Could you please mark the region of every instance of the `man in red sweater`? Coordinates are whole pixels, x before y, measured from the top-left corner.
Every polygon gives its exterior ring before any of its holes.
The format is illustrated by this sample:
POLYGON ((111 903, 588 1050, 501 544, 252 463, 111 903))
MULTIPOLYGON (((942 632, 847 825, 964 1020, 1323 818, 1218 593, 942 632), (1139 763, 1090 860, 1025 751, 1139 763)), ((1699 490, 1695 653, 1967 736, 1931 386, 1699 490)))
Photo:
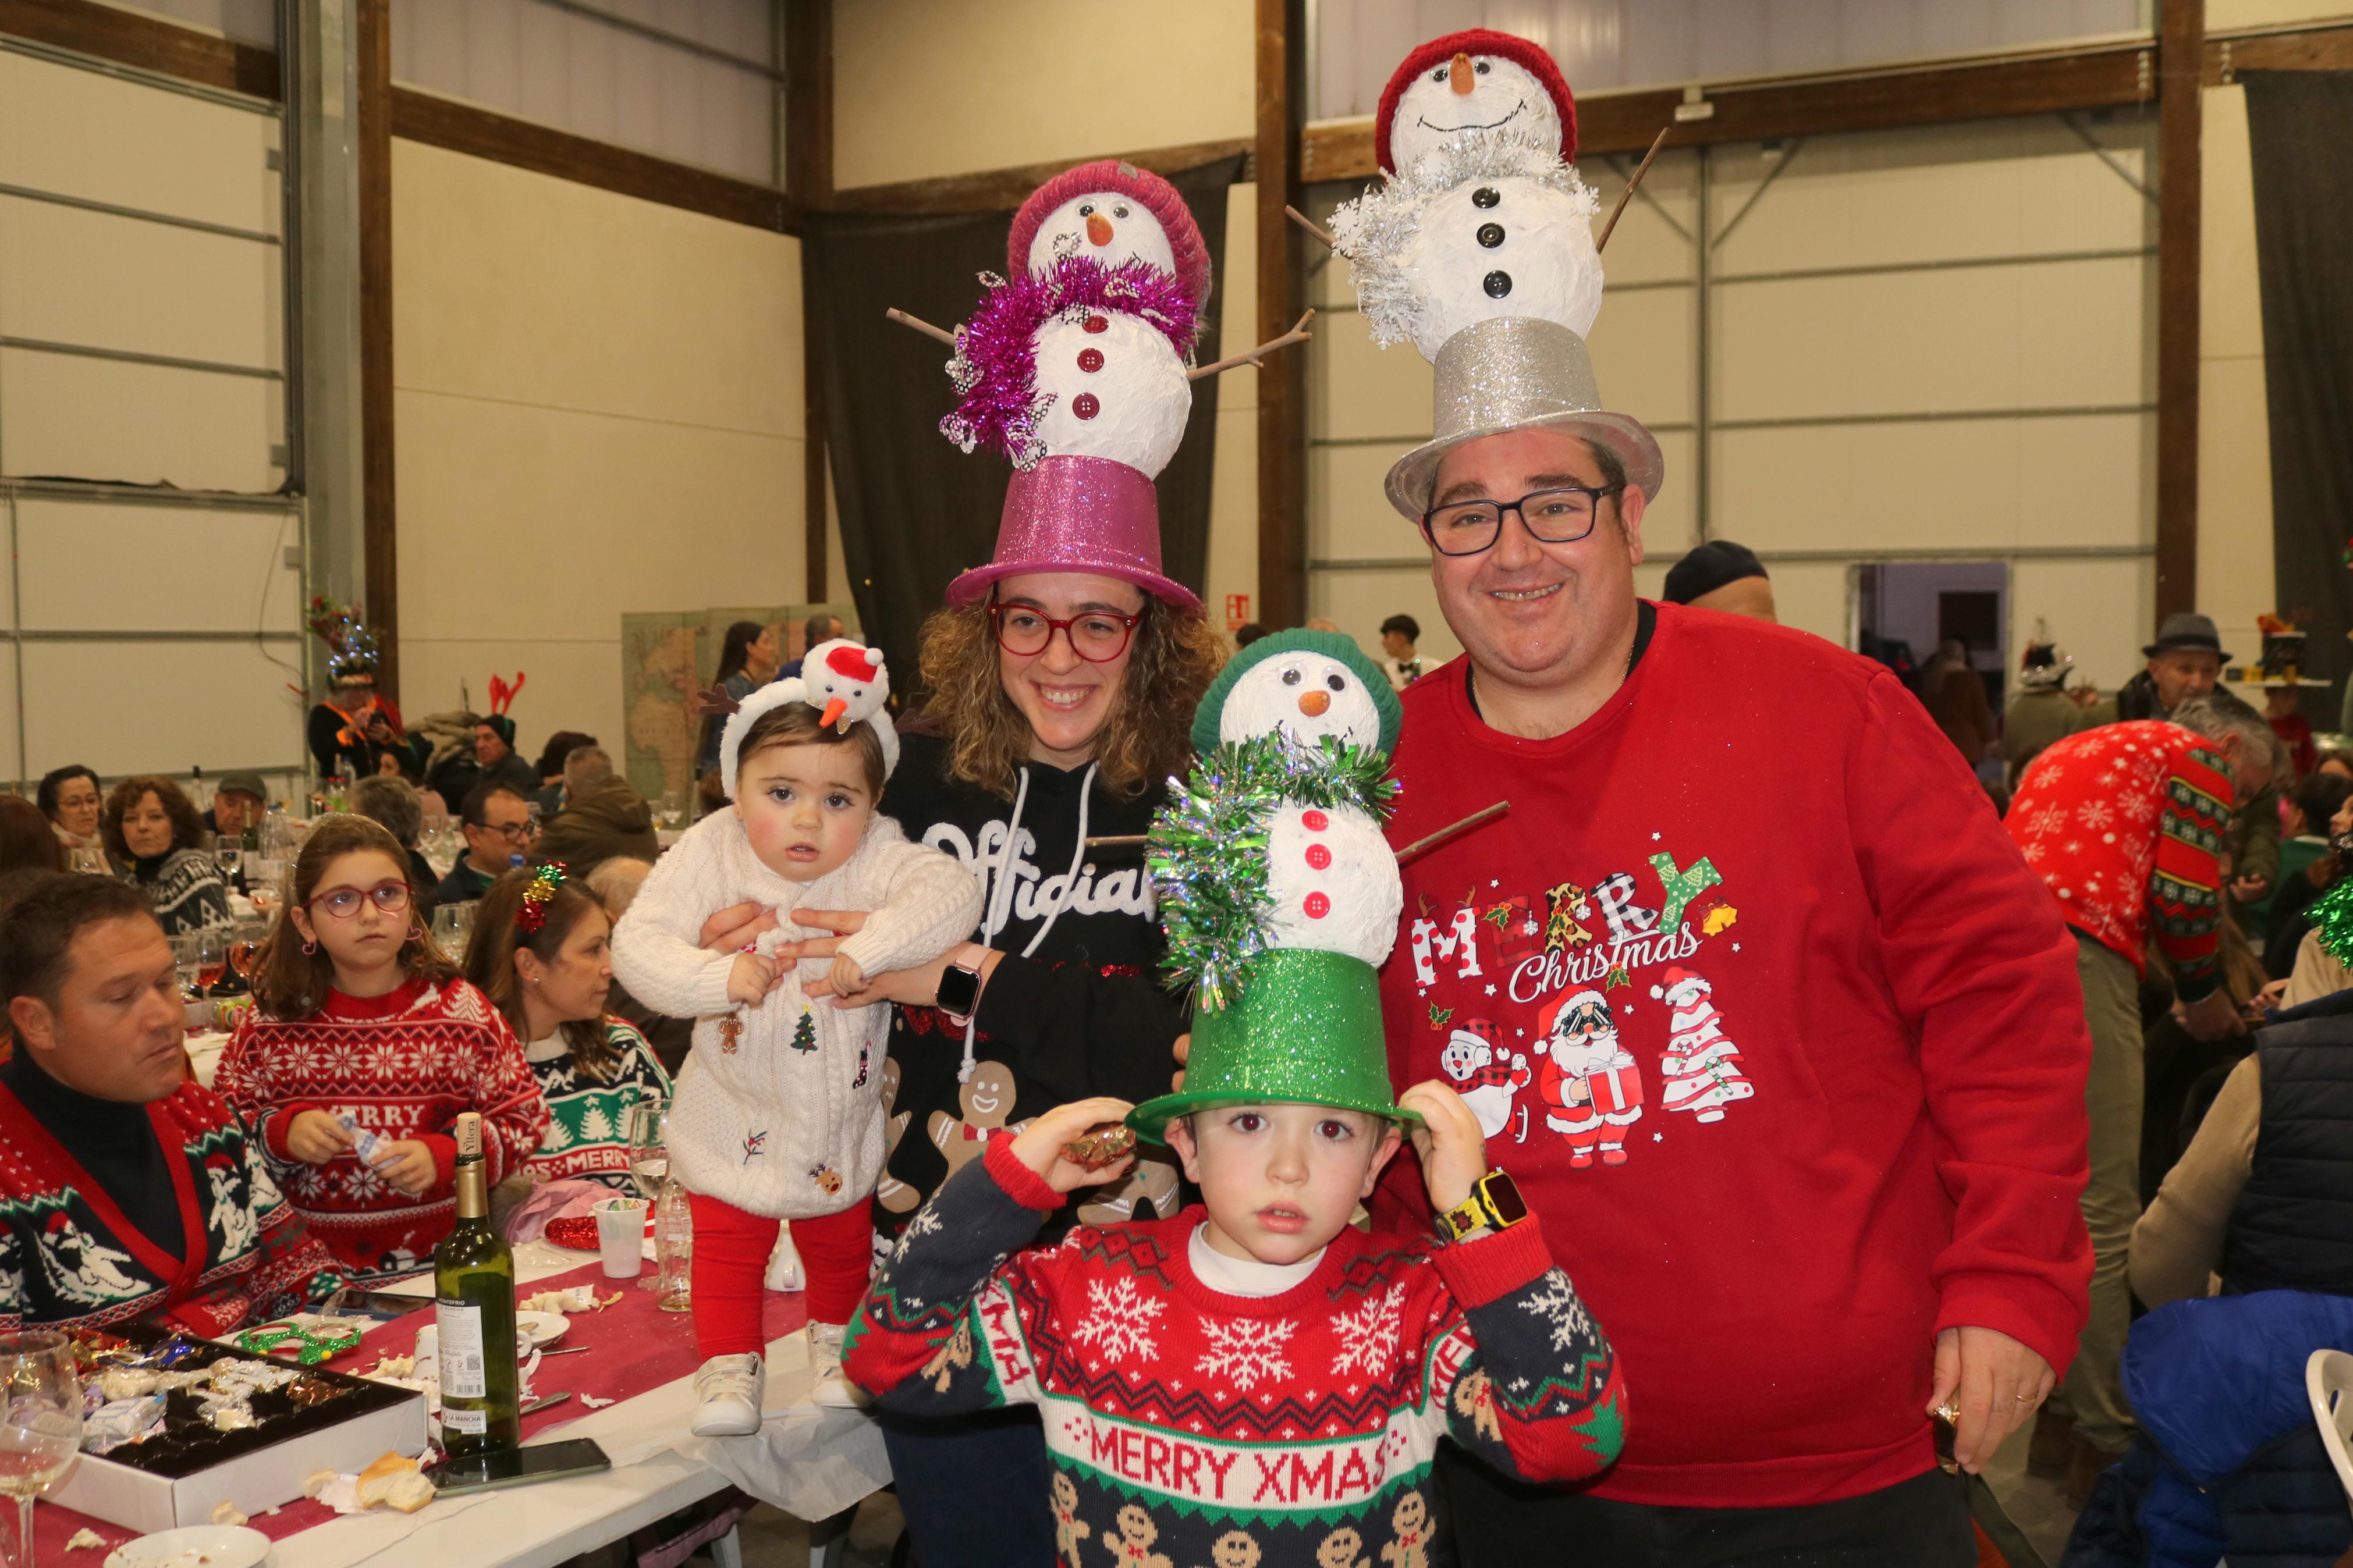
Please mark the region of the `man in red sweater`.
MULTIPOLYGON (((1958 1491, 1936 1471, 1930 1410, 1957 1405, 1957 1458, 1974 1471, 2037 1406, 2073 1353, 2092 1259, 2077 1200, 2084 1184, 2086 1034, 2071 939, 1972 775, 1915 700, 1883 668, 1794 629, 1636 597, 1644 508, 1663 466, 1646 429, 1600 407, 1581 340, 1549 322, 1502 320, 1467 328, 1437 356, 1440 436, 1391 470, 1389 499, 1423 528, 1440 606, 1466 653, 1407 691, 1392 842, 1402 847, 1501 800, 1510 813, 1407 863, 1402 931, 1382 982, 1395 1082, 1479 1062, 1464 1036, 1538 1071, 1478 1086, 1492 1161, 1511 1172, 1620 1350, 1634 1397, 1621 1463, 1582 1494, 1517 1488, 1472 1462, 1445 1468, 1465 1562, 1651 1564, 1820 1561, 1967 1566, 1977 1560, 1958 1491)), ((1390 1171, 1375 1223, 1396 1226, 1420 1205, 1410 1172, 1390 1171)))
POLYGON ((2109 723, 2051 744, 2025 770, 2005 826, 2071 931, 2093 1049, 2087 1089, 2090 1181, 2082 1201, 2096 1259, 2081 1353, 2059 1394, 2039 1418, 2030 1464, 2044 1474, 2066 1473, 2070 1497, 2080 1507, 2098 1474, 2122 1458, 2135 1433, 2121 1378, 2120 1361, 2130 1325, 2129 1240, 2141 1211, 2140 1159, 2144 1109, 2144 1047, 2139 992, 2152 938, 2168 963, 2181 1025, 2196 1039, 2211 1042, 2241 1031, 2237 1006, 2221 988, 2218 947, 2226 842, 2235 802, 2253 803, 2268 785, 2281 760, 2279 743, 2263 716, 2227 690, 2184 698, 2166 720, 2109 723))

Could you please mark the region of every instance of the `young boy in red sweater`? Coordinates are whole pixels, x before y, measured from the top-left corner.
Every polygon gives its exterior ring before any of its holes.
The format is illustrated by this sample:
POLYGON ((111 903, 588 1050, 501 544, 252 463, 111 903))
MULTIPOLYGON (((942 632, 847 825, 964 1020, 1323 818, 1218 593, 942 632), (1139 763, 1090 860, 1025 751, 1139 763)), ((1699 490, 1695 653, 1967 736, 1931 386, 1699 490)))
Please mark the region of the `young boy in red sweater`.
MULTIPOLYGON (((1235 1564, 1424 1563, 1439 1523, 1429 1468, 1441 1435, 1525 1480, 1571 1480, 1596 1473, 1616 1458, 1625 1399, 1610 1348, 1523 1208, 1481 1211, 1454 1241, 1354 1230, 1347 1220, 1402 1142, 1397 1122, 1362 1110, 1290 1102, 1227 1103, 1166 1122, 1165 1132, 1207 1205, 1159 1223, 1074 1231, 1053 1250, 1020 1251, 1070 1191, 1124 1178, 1133 1156, 1092 1168, 1081 1155, 1131 1108, 1100 1098, 1056 1108, 1018 1136, 999 1136, 913 1220, 851 1328, 845 1371, 893 1412, 947 1415, 1027 1402, 1040 1405, 1055 1468, 1050 1501, 1064 1562, 1082 1568, 1082 1542, 1124 1562, 1235 1564)), ((1433 1081, 1408 1089, 1392 1114, 1410 1115, 1432 1205, 1441 1213, 1476 1206, 1472 1188, 1487 1181, 1482 1131, 1460 1097, 1433 1081)))

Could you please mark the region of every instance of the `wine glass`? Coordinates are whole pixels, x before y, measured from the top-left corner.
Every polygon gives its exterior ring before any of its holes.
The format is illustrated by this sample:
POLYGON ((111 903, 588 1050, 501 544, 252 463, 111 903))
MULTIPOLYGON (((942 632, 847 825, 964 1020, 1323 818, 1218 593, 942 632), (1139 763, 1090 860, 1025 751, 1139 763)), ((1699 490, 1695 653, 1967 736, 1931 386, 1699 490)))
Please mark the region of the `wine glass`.
POLYGON ((174 956, 177 979, 182 991, 184 1001, 194 1001, 200 995, 199 956, 195 942, 195 932, 183 932, 170 936, 168 940, 174 956))
POLYGON ((227 963, 229 942, 229 933, 225 928, 208 927, 192 933, 199 984, 203 994, 208 994, 221 980, 227 963))
POLYGON ((441 905, 434 910, 433 933, 440 951, 454 963, 463 963, 473 929, 477 906, 472 900, 441 905))
POLYGON ((659 820, 661 826, 666 828, 675 829, 680 824, 682 809, 682 801, 680 792, 671 789, 661 795, 659 820))
POLYGON ((69 870, 78 873, 98 875, 111 875, 103 852, 94 847, 76 847, 69 849, 69 870))
POLYGON ((662 1096, 648 1093, 625 1109, 624 1127, 632 1177, 639 1191, 656 1208, 657 1269, 640 1281, 640 1288, 662 1292, 665 1307, 672 1294, 681 1290, 687 1260, 672 1257, 673 1226, 665 1224, 670 1207, 682 1207, 683 1201, 670 1175, 670 1161, 666 1146, 666 1126, 671 1102, 662 1096))
POLYGON ((212 835, 214 857, 225 881, 234 888, 239 876, 243 858, 242 840, 240 836, 229 834, 212 835))
POLYGON ((17 1568, 34 1568, 33 1500, 64 1474, 75 1459, 80 1441, 83 1403, 72 1343, 62 1331, 41 1330, 0 1335, 0 1492, 16 1497, 17 1540, 7 1559, 17 1568))

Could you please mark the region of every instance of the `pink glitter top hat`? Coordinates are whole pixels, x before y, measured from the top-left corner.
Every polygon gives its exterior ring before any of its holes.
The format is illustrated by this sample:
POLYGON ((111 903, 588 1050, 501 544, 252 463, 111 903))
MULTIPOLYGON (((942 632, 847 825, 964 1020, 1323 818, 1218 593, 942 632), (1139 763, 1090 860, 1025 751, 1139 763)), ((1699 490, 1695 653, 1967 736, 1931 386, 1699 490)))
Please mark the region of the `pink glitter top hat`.
POLYGON ((1029 469, 1015 471, 1009 483, 993 561, 960 574, 949 586, 945 599, 952 607, 970 604, 1002 578, 1029 573, 1081 573, 1103 574, 1129 582, 1188 613, 1201 607, 1198 595, 1163 574, 1155 490, 1152 479, 1134 467, 1106 458, 1049 454, 1029 469))

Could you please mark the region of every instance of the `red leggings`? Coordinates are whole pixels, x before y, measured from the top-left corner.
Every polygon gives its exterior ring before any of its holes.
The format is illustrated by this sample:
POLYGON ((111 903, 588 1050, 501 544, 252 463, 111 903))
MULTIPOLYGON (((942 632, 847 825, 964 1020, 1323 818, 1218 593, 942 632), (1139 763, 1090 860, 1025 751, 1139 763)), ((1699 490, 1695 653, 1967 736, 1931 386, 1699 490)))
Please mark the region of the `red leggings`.
MULTIPOLYGON (((763 1352, 762 1302, 765 1269, 784 1221, 746 1213, 718 1198, 690 1193, 694 1235, 691 1267, 693 1317, 699 1352, 704 1357, 763 1352)), ((868 1286, 872 1258, 872 1228, 870 1204, 861 1201, 835 1215, 790 1221, 792 1239, 805 1267, 808 1319, 814 1323, 847 1324, 868 1286)))

